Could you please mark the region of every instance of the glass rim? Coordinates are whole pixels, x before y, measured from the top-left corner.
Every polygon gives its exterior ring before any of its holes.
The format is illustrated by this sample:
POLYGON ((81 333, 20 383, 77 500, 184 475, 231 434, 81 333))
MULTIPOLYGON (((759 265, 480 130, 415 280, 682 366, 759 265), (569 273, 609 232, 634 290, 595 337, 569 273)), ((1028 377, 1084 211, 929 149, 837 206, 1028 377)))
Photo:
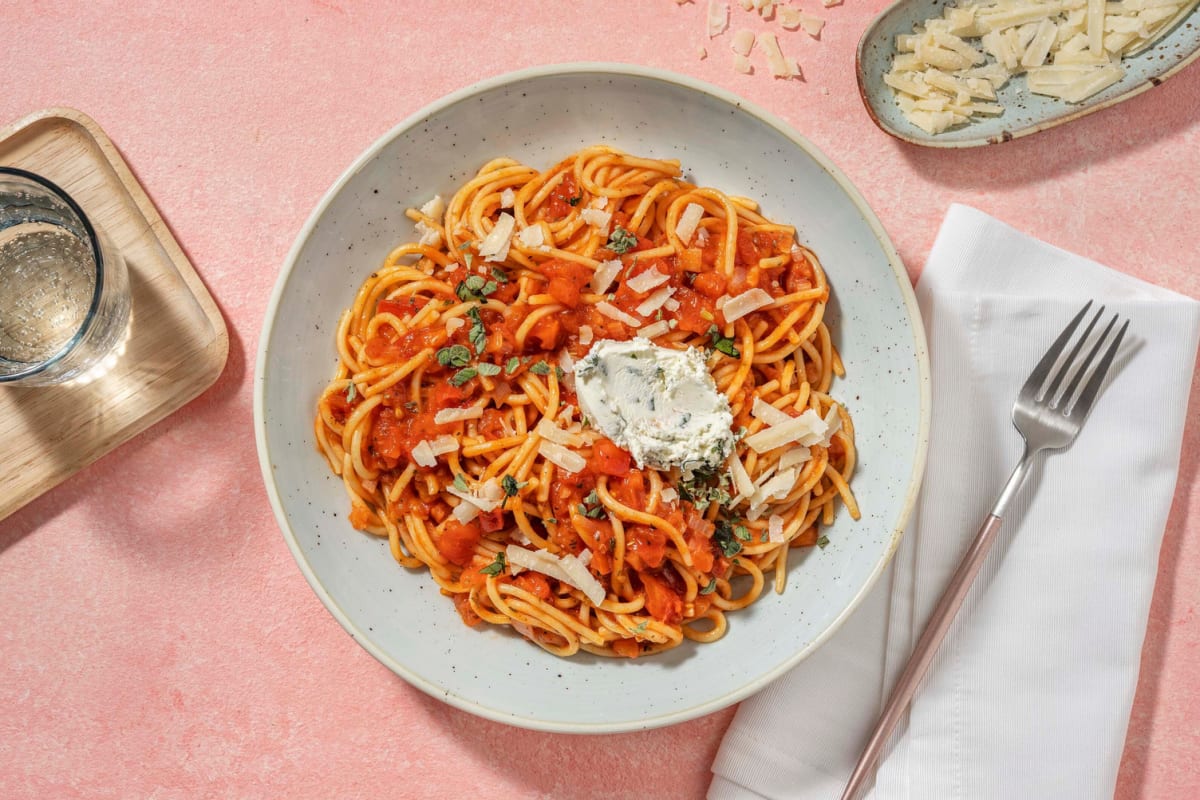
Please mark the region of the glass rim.
MULTIPOLYGON (((91 246, 95 264, 96 280, 90 305, 84 318, 70 339, 53 355, 24 369, 0 375, 0 383, 14 382, 43 372, 63 359, 79 344, 98 312, 103 292, 105 269, 103 254, 98 235, 87 215, 72 196, 52 181, 40 175, 18 167, 0 166, 0 176, 11 175, 31 181, 48 190, 65 203, 81 224, 91 246)), ((23 363, 0 357, 0 361, 14 364, 23 363)))

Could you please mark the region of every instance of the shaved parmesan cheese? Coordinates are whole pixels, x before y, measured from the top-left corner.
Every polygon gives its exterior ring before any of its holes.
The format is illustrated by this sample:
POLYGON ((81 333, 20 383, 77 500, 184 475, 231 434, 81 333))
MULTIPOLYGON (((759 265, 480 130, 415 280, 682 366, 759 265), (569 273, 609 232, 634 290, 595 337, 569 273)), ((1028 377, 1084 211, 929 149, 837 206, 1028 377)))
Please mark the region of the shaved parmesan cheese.
POLYGON ((751 31, 747 29, 741 29, 733 37, 731 44, 732 51, 738 55, 745 56, 749 56, 755 42, 755 34, 751 31))
POLYGON ((601 301, 595 305, 597 311, 603 315, 623 323, 632 327, 638 327, 642 324, 640 320, 614 306, 606 301, 601 301))
POLYGON ((429 217, 436 219, 442 216, 445 211, 445 205, 443 199, 440 195, 436 195, 419 208, 421 213, 429 217))
POLYGON ((803 13, 800 9, 789 5, 778 8, 778 14, 780 25, 787 30, 795 30, 800 27, 803 13))
POLYGON ((586 567, 590 564, 594 553, 589 549, 584 549, 576 558, 578 559, 579 563, 586 567))
POLYGON ((422 221, 418 221, 415 227, 415 231, 417 235, 419 244, 425 246, 432 247, 441 245, 442 239, 442 233, 438 228, 428 226, 422 221))
POLYGON ((445 454, 455 452, 459 449, 459 444, 455 437, 448 435, 442 435, 430 442, 431 452, 436 456, 445 454))
POLYGON ((483 410, 481 406, 474 405, 460 408, 445 408, 440 410, 435 414, 434 421, 438 425, 474 419, 481 418, 483 410))
POLYGON ((822 445, 828 447, 830 443, 832 436, 841 429, 841 418, 836 403, 828 409, 823 421, 827 427, 827 429, 821 440, 822 445))
POLYGON ((672 297, 667 299, 664 304, 665 308, 670 311, 677 311, 680 307, 680 302, 672 297))
MULTIPOLYGON (((469 504, 474 506, 484 513, 490 512, 496 509, 500 503, 501 497, 492 498, 483 496, 483 487, 481 486, 478 493, 464 492, 452 486, 446 488, 446 492, 462 500, 465 504, 469 504)), ((499 492, 503 497, 503 489, 499 492)))
POLYGON ((896 93, 897 104, 909 121, 934 135, 978 117, 1003 114, 1003 106, 991 101, 1012 75, 1025 73, 1027 90, 1078 104, 1126 77, 1119 60, 1148 46, 1175 18, 1176 10, 1189 11, 1196 3, 1173 0, 975 0, 958 7, 946 6, 941 15, 914 26, 914 33, 897 36, 892 68, 883 78, 896 93), (1047 69, 1077 67, 1069 81, 1066 73, 1042 72, 1047 69), (976 39, 993 62, 968 42, 976 39), (981 84, 981 79, 992 83, 990 91, 981 84))
POLYGON ((794 77, 793 66, 783 54, 780 48, 777 37, 772 33, 762 33, 758 40, 765 53, 773 76, 777 78, 789 78, 794 77))
POLYGON ((570 473, 576 473, 582 471, 586 466, 586 460, 578 454, 559 444, 543 439, 539 444, 538 451, 544 458, 570 473))
POLYGON ((590 283, 592 290, 598 294, 602 294, 606 292, 619 272, 623 269, 623 265, 620 260, 612 259, 614 260, 603 261, 597 266, 590 283))
POLYGON ((626 285, 635 292, 641 293, 646 292, 668 281, 671 277, 656 268, 652 267, 625 281, 626 285))
POLYGON ((585 345, 589 344, 593 341, 594 333, 590 325, 581 325, 579 329, 578 340, 581 345, 585 345))
POLYGON ((550 248, 545 244, 544 231, 540 225, 535 225, 522 229, 517 236, 518 242, 523 246, 530 249, 547 250, 550 248))
POLYGON ((503 261, 507 256, 516 221, 513 216, 507 213, 502 213, 489 233, 479 245, 479 254, 485 261, 503 261))
POLYGON ((591 574, 579 559, 569 554, 559 557, 543 550, 530 550, 510 543, 505 549, 506 563, 541 573, 570 585, 579 590, 595 605, 603 603, 606 596, 604 588, 591 574))
POLYGON ((516 197, 514 190, 511 188, 505 188, 501 194, 500 203, 502 208, 511 208, 515 205, 516 197))
POLYGON ((812 458, 811 452, 808 447, 799 446, 786 451, 780 456, 778 463, 778 469, 782 470, 791 468, 807 462, 812 458))
POLYGON ((772 543, 780 543, 784 542, 783 527, 784 519, 778 514, 768 517, 768 541, 772 543))
POLYGON ((777 474, 759 488, 758 493, 763 499, 783 499, 795 488, 796 478, 796 470, 787 470, 777 474))
POLYGON ((451 512, 457 521, 463 524, 469 523, 477 517, 481 513, 479 508, 470 502, 462 501, 451 512))
POLYGON ((727 3, 721 2, 718 0, 709 0, 707 12, 707 30, 710 38, 714 38, 724 32, 728 26, 729 10, 727 3))
POLYGON ((736 71, 741 74, 753 74, 753 67, 750 61, 747 57, 735 54, 733 60, 735 72, 736 71))
POLYGON ((808 409, 799 416, 769 427, 745 438, 745 443, 758 453, 764 453, 787 444, 795 442, 808 446, 819 443, 826 433, 828 427, 820 416, 813 409, 808 409))
POLYGON ((660 494, 661 498, 665 503, 672 504, 678 501, 679 497, 677 490, 672 487, 665 487, 660 494))
POLYGON ((767 426, 790 422, 794 417, 768 403, 756 396, 753 402, 751 410, 751 415, 757 419, 762 420, 767 426))
POLYGON ((695 231, 698 224, 702 218, 704 211, 703 207, 695 203, 689 203, 685 208, 680 217, 676 227, 676 234, 685 245, 689 243, 695 231))
POLYGON ((668 320, 661 320, 640 328, 637 334, 641 338, 651 339, 665 334, 672 330, 668 320))
MULTIPOLYGON (((490 478, 479 487, 479 494, 482 499, 489 503, 499 504, 505 496, 504 491, 499 482, 496 478, 490 478)), ((492 508, 486 510, 493 510, 495 506, 492 508)))
POLYGON ((645 300, 635 308, 636 313, 644 317, 646 317, 658 311, 672 295, 676 289, 669 286, 664 286, 653 293, 645 300))
POLYGON ((735 453, 729 461, 732 480, 734 486, 740 495, 747 497, 754 495, 756 488, 750 476, 740 458, 735 453))
POLYGON ((600 209, 588 207, 580 211, 580 217, 588 224, 598 229, 601 235, 607 235, 609 231, 609 225, 612 215, 608 212, 600 209))
POLYGON ((460 317, 452 317, 446 320, 445 325, 446 332, 448 336, 452 336, 457 330, 465 326, 466 322, 460 317))
POLYGON ((752 288, 732 298, 726 302, 721 310, 727 322, 733 322, 750 313, 773 303, 773 298, 765 290, 758 288, 752 288))
POLYGON ((412 449, 412 457, 418 466, 429 468, 437 466, 437 461, 430 444, 427 440, 421 440, 412 449))
POLYGON ((581 437, 572 434, 558 427, 555 423, 543 417, 535 428, 536 433, 545 440, 560 445, 580 446, 583 442, 581 437))

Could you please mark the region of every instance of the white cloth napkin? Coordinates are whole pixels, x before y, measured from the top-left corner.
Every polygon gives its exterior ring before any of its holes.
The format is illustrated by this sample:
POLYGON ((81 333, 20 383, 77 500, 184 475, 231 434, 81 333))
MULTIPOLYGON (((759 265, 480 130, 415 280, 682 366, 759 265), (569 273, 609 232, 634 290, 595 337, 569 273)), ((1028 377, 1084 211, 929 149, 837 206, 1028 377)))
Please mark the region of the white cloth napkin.
POLYGON ((1034 473, 1004 520, 1004 528, 913 704, 908 721, 894 735, 870 797, 880 800, 1022 800, 1112 797, 1131 708, 1163 531, 1174 491, 1200 322, 1200 304, 1030 238, 976 210, 952 205, 916 288, 931 351, 933 414, 928 465, 918 508, 890 571, 843 629, 808 660, 740 706, 714 764, 709 800, 838 798, 890 688, 934 604, 1021 452, 1021 440, 1009 421, 1013 399, 1039 356, 1087 299, 1095 299, 1132 320, 1115 370, 1073 447, 1050 455, 1034 473))

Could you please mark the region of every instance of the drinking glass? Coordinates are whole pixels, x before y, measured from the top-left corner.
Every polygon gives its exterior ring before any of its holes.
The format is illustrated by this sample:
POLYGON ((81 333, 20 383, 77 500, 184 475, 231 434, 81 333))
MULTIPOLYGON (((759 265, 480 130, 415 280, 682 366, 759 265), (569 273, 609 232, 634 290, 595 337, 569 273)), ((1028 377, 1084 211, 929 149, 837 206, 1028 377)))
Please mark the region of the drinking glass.
POLYGON ((0 166, 0 384, 34 386, 89 380, 116 360, 128 334, 131 298, 125 260, 68 194, 46 178, 21 169, 0 166))

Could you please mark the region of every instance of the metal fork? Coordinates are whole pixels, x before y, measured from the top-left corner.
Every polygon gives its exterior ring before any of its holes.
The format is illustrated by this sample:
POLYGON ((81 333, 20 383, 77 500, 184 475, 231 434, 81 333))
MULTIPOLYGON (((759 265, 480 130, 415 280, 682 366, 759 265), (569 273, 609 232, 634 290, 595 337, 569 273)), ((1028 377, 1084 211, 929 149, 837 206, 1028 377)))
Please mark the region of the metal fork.
POLYGON ((1065 448, 1074 440, 1092 407, 1129 324, 1123 323, 1093 370, 1092 364, 1118 320, 1115 314, 1082 360, 1080 354, 1104 312, 1101 306, 1067 356, 1062 357, 1075 332, 1093 304, 1090 300, 1075 316, 1042 357, 1020 391, 1012 409, 1012 421, 1026 444, 1021 458, 944 591, 910 657, 847 784, 841 800, 854 800, 867 785, 886 741, 907 708, 999 532, 1005 511, 1020 489, 1037 457, 1045 451, 1065 448), (1064 381, 1069 382, 1060 393, 1064 381))

